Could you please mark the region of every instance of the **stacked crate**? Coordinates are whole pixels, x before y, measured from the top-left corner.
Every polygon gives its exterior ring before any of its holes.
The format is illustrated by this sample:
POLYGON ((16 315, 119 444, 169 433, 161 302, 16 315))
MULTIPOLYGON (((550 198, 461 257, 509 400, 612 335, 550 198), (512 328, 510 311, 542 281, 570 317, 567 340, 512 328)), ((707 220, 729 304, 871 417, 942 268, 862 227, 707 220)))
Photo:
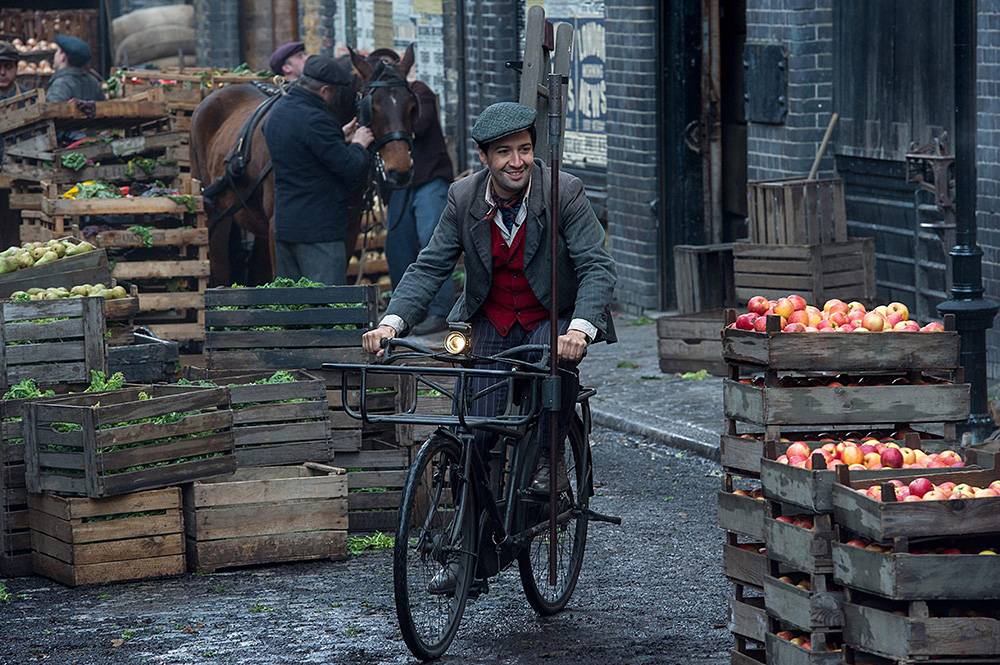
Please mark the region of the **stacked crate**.
POLYGON ((106 250, 112 265, 112 277, 136 284, 139 289, 139 314, 135 321, 145 325, 160 337, 181 342, 202 340, 204 333, 204 295, 210 271, 207 219, 198 181, 183 178, 177 195, 161 196, 74 200, 60 197, 55 185, 43 201, 42 210, 60 228, 76 228, 93 222, 94 227, 82 226, 86 237, 95 245, 106 250), (86 219, 100 216, 99 223, 86 219))
MULTIPOLYGON (((851 665, 901 665, 913 663, 961 663, 965 665, 983 665, 1000 662, 1000 559, 1000 497, 994 496, 945 500, 900 501, 890 480, 909 482, 912 478, 895 475, 878 484, 843 469, 833 487, 833 507, 839 534, 833 545, 834 577, 845 589, 845 662, 851 665), (881 501, 862 493, 874 484, 880 488, 881 501)), ((957 470, 927 477, 935 484, 948 482, 984 488, 1000 486, 998 470, 957 470)))
MULTIPOLYGON (((952 318, 945 319, 946 332, 839 335, 781 333, 778 317, 769 317, 765 334, 729 328, 736 312, 728 311, 722 340, 724 357, 730 365, 731 376, 724 384, 724 405, 727 427, 721 442, 721 459, 726 471, 724 490, 732 490, 732 473, 757 474, 767 502, 760 512, 752 511, 746 499, 725 491, 720 496, 720 522, 740 498, 745 514, 727 517, 730 530, 741 524, 747 537, 751 518, 761 520, 763 536, 758 542, 767 549, 762 582, 767 625, 765 640, 768 663, 840 663, 845 623, 843 591, 835 578, 832 551, 835 534, 833 490, 834 471, 826 469, 826 459, 817 451, 824 443, 892 436, 915 448, 943 444, 939 438, 911 429, 910 424, 952 424, 968 417, 969 391, 958 368, 958 338, 952 318), (812 450, 811 468, 798 468, 775 460, 792 441, 801 441, 812 450), (755 379, 740 379, 741 368, 763 373, 755 379), (847 368, 858 376, 835 375, 847 368), (750 425, 754 431, 740 431, 750 425)), ((915 477, 936 472, 933 468, 889 471, 858 471, 853 474, 873 482, 886 475, 915 477)), ((731 533, 726 553, 739 544, 731 533)), ((954 429, 948 426, 944 437, 953 441, 954 429)))

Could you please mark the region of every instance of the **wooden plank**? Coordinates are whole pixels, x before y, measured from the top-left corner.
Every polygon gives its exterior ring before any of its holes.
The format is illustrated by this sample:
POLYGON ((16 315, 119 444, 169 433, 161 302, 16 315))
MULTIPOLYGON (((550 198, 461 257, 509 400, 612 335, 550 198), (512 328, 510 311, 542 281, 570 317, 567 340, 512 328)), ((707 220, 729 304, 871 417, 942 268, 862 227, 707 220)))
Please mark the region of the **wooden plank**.
POLYGON ((350 528, 350 533, 365 533, 377 531, 393 533, 397 528, 399 520, 398 511, 371 511, 369 512, 351 512, 349 516, 350 528))
POLYGON ((365 327, 368 315, 366 308, 353 308, 318 306, 314 308, 289 311, 275 311, 258 308, 226 311, 212 310, 206 311, 206 325, 213 328, 301 325, 338 325, 355 324, 365 327))
POLYGON ((175 293, 139 293, 139 308, 142 312, 159 311, 165 311, 173 309, 204 309, 204 297, 202 293, 179 292, 175 293))
POLYGON ((717 509, 719 527, 724 530, 742 534, 759 541, 764 539, 764 513, 765 501, 738 495, 723 491, 718 492, 717 509))
POLYGON ((189 539, 187 546, 189 566, 192 571, 213 571, 220 568, 258 564, 320 559, 343 560, 347 558, 347 533, 343 530, 327 530, 304 533, 286 533, 210 541, 189 539))
POLYGON ((764 608, 764 599, 760 597, 749 597, 742 600, 735 598, 729 598, 729 618, 728 627, 731 632, 762 643, 767 630, 767 614, 764 608))
POLYGON ((286 349, 336 347, 344 347, 358 345, 365 330, 359 329, 352 330, 330 329, 328 330, 291 330, 269 331, 215 331, 209 330, 206 334, 206 346, 215 349, 267 349, 271 348, 286 349))
POLYGON ((99 232, 92 242, 100 247, 128 248, 167 247, 180 247, 188 245, 195 245, 199 246, 208 245, 208 228, 184 228, 164 229, 152 228, 148 230, 149 245, 145 235, 141 237, 132 231, 119 229, 115 229, 99 232))
POLYGON ((288 441, 296 441, 311 440, 322 438, 328 434, 329 430, 328 423, 321 421, 303 423, 277 423, 247 427, 240 427, 235 431, 234 435, 241 446, 248 446, 271 443, 281 440, 288 441))
POLYGON ((180 575, 185 572, 186 561, 184 555, 174 555, 135 560, 130 562, 128 566, 122 566, 120 562, 107 563, 84 566, 71 566, 40 553, 33 552, 33 567, 36 572, 68 586, 75 586, 135 580, 180 575))
POLYGON ((1000 652, 1000 621, 991 617, 914 617, 900 616, 890 611, 847 601, 844 605, 844 638, 847 643, 868 652, 888 658, 909 659, 968 656, 993 657, 1000 652))
POLYGON ((192 210, 182 203, 177 203, 166 197, 142 197, 111 199, 87 199, 79 200, 46 198, 42 200, 42 212, 50 216, 125 215, 185 215, 204 212, 203 198, 195 195, 192 199, 192 210))
MULTIPOLYGON (((173 412, 195 411, 214 408, 228 408, 230 402, 225 388, 198 388, 192 387, 188 393, 162 395, 152 390, 150 399, 141 401, 137 400, 114 405, 100 406, 97 410, 97 422, 98 426, 111 425, 121 422, 162 415, 173 412)), ((106 397, 102 402, 106 402, 106 397)))
POLYGON ((360 347, 309 349, 268 349, 246 350, 224 350, 210 348, 206 340, 206 358, 210 369, 244 369, 248 367, 260 367, 272 369, 297 369, 320 370, 324 363, 336 362, 364 364, 367 356, 360 347))
POLYGON ((144 512, 175 509, 179 509, 181 505, 181 497, 179 489, 175 488, 154 490, 118 497, 97 500, 72 498, 38 494, 30 495, 29 504, 33 510, 49 514, 64 520, 72 520, 126 513, 144 512))
MULTIPOLYGON (((315 419, 323 420, 323 426, 327 427, 329 410, 325 398, 321 403, 317 401, 287 404, 275 403, 271 404, 265 403, 238 409, 233 412, 233 424, 241 426, 251 426, 258 423, 265 423, 284 422, 315 419)), ((234 396, 233 403, 239 405, 238 398, 234 396)), ((325 393, 320 383, 319 390, 325 393)), ((240 429, 250 429, 250 427, 244 427, 240 429)), ((235 386, 232 390, 236 390, 235 386)))
MULTIPOLYGON (((342 498, 347 496, 347 475, 317 476, 301 478, 294 467, 287 478, 275 478, 268 480, 241 480, 242 469, 236 472, 232 480, 223 482, 197 482, 185 488, 186 503, 197 509, 246 504, 279 504, 283 502, 302 500, 342 498)), ((269 507, 260 507, 261 512, 266 512, 269 507)))
POLYGON ((765 538, 769 557, 788 565, 796 570, 809 573, 832 573, 832 562, 831 547, 832 533, 819 530, 819 525, 810 530, 769 518, 765 518, 765 538))
POLYGON ((189 518, 187 532, 198 540, 211 540, 275 534, 322 529, 331 530, 347 530, 347 498, 336 498, 323 500, 291 501, 269 506, 265 512, 259 506, 249 505, 228 506, 196 511, 189 518))
POLYGON ((244 288, 240 289, 222 288, 215 288, 206 290, 206 305, 210 308, 225 306, 235 306, 244 307, 279 304, 283 305, 304 304, 327 305, 333 303, 358 303, 364 305, 375 302, 377 298, 377 287, 369 286, 335 286, 318 288, 274 288, 262 289, 244 288))
POLYGON ((751 435, 742 436, 723 434, 720 440, 720 463, 723 467, 749 473, 756 474, 760 472, 760 465, 764 452, 764 445, 762 440, 751 435))
MULTIPOLYGON (((100 283, 109 284, 111 279, 106 252, 102 249, 75 256, 61 259, 42 266, 32 267, 0 275, 0 298, 6 298, 16 291, 34 287, 43 288, 63 286, 68 288, 75 285, 89 283, 100 283)), ((43 301, 47 302, 61 302, 59 301, 43 301)))
POLYGON ((117 562, 125 568, 134 561, 154 557, 184 554, 184 537, 182 533, 175 533, 74 545, 60 541, 40 532, 34 531, 31 536, 33 549, 66 563, 78 566, 93 564, 117 562))
POLYGON ((112 270, 112 275, 118 279, 153 279, 179 277, 206 278, 210 276, 210 263, 206 260, 172 260, 168 261, 134 261, 116 262, 112 270))
POLYGON ((806 590, 770 576, 764 578, 765 605, 769 614, 806 632, 824 628, 837 628, 843 625, 843 614, 842 610, 843 592, 828 590, 806 590))
POLYGON ((325 463, 333 460, 334 452, 327 437, 321 440, 294 442, 286 442, 275 445, 262 445, 247 447, 237 447, 235 454, 239 467, 299 464, 306 462, 316 462, 325 463))
MULTIPOLYGON (((162 462, 169 462, 178 459, 215 453, 233 453, 233 432, 222 432, 213 434, 206 434, 193 438, 165 443, 150 443, 114 452, 97 454, 99 467, 103 472, 112 473, 121 469, 125 469, 162 462)), ((200 427, 192 428, 202 432, 200 427)))
POLYGON ((203 460, 183 462, 146 470, 101 477, 103 487, 102 496, 109 496, 142 490, 176 485, 206 477, 230 473, 236 469, 236 460, 232 454, 203 460))
POLYGON ((75 361, 82 361, 84 357, 84 341, 75 341, 55 342, 6 347, 5 352, 8 368, 12 365, 35 364, 46 362, 75 361))
POLYGON ((818 650, 807 650, 786 640, 777 637, 772 633, 768 633, 765 639, 767 662, 773 665, 841 665, 843 656, 840 650, 829 652, 822 652, 818 650))
MULTIPOLYGON (((731 544, 723 544, 723 562, 725 574, 733 580, 758 588, 762 588, 764 578, 767 573, 767 555, 756 551, 748 551, 731 544)), ((757 546, 763 548, 763 543, 757 546)))
POLYGON ((685 340, 660 338, 657 344, 659 358, 675 358, 695 361, 716 362, 722 359, 722 343, 717 340, 685 340))

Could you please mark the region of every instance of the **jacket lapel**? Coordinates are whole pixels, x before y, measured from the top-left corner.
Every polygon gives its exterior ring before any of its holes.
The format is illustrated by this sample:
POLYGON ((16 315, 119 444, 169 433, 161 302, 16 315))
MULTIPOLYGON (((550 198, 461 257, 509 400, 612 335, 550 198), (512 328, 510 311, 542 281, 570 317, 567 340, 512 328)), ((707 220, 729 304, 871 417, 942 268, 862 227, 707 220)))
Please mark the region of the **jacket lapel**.
MULTIPOLYGON (((476 188, 474 198, 469 208, 470 225, 469 230, 476 253, 482 261, 488 275, 492 273, 492 253, 490 225, 493 221, 485 218, 490 210, 485 201, 485 188, 488 182, 488 177, 483 177, 480 185, 476 188)), ((487 175, 489 171, 483 170, 487 175)))
POLYGON ((546 214, 545 193, 548 186, 540 162, 536 161, 532 176, 531 189, 528 202, 528 212, 525 224, 525 242, 524 265, 528 267, 539 247, 546 224, 546 214))

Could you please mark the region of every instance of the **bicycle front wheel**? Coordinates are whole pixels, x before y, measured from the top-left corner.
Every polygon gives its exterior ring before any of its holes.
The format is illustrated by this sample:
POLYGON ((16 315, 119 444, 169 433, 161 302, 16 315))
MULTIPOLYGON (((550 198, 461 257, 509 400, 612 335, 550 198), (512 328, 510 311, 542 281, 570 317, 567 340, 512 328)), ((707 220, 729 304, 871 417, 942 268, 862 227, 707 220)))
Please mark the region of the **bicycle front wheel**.
POLYGON ((474 571, 475 511, 468 485, 462 478, 462 450, 459 443, 441 434, 434 434, 423 444, 410 468, 404 489, 394 551, 394 592, 397 616, 405 644, 418 659, 431 660, 443 655, 455 637, 464 612, 474 571), (443 593, 437 588, 431 589, 431 582, 442 569, 451 566, 458 571, 453 591, 443 593))
POLYGON ((591 493, 590 452, 583 425, 579 418, 574 418, 569 430, 563 453, 569 482, 569 489, 559 494, 557 512, 562 516, 557 527, 556 585, 549 585, 549 555, 548 504, 539 512, 540 524, 545 527, 545 531, 534 537, 517 559, 523 589, 532 608, 542 616, 554 615, 564 609, 573 594, 582 566, 588 530, 588 519, 580 513, 588 509, 591 493))

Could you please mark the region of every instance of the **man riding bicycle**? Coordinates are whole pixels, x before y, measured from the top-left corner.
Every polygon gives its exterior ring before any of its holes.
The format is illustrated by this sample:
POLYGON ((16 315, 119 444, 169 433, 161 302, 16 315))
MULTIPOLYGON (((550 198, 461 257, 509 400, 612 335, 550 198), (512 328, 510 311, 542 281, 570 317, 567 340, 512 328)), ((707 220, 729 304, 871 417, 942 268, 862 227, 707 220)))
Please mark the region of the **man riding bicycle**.
MULTIPOLYGON (((549 340, 550 270, 549 248, 551 172, 541 161, 534 160, 535 110, 517 103, 499 102, 483 110, 472 130, 484 170, 450 185, 446 207, 428 246, 422 250, 394 289, 387 312, 377 328, 363 335, 363 348, 370 353, 380 353, 382 340, 405 334, 415 322, 422 322, 427 308, 443 282, 451 277, 459 256, 465 254, 465 288, 448 317, 450 321, 469 321, 472 325, 472 348, 478 356, 489 356, 523 344, 544 344, 549 340)), ((615 263, 604 247, 605 234, 586 196, 581 180, 568 174, 559 173, 558 289, 559 319, 558 356, 563 373, 559 441, 563 441, 574 410, 579 385, 576 367, 591 342, 616 340, 610 309, 616 278, 615 263)), ((543 447, 529 488, 535 494, 548 496, 552 477, 548 445, 543 447)), ((506 404, 505 390, 494 390, 470 406, 470 415, 493 416, 506 404)), ((454 586, 454 576, 447 565, 430 585, 443 593, 454 586)), ((561 450, 555 474, 560 490, 568 483, 561 450)), ((480 392, 498 379, 480 376, 471 382, 471 392, 480 392)), ((494 438, 482 431, 476 435, 476 444, 488 448, 494 438)), ((544 416, 538 431, 548 432, 544 416)))

